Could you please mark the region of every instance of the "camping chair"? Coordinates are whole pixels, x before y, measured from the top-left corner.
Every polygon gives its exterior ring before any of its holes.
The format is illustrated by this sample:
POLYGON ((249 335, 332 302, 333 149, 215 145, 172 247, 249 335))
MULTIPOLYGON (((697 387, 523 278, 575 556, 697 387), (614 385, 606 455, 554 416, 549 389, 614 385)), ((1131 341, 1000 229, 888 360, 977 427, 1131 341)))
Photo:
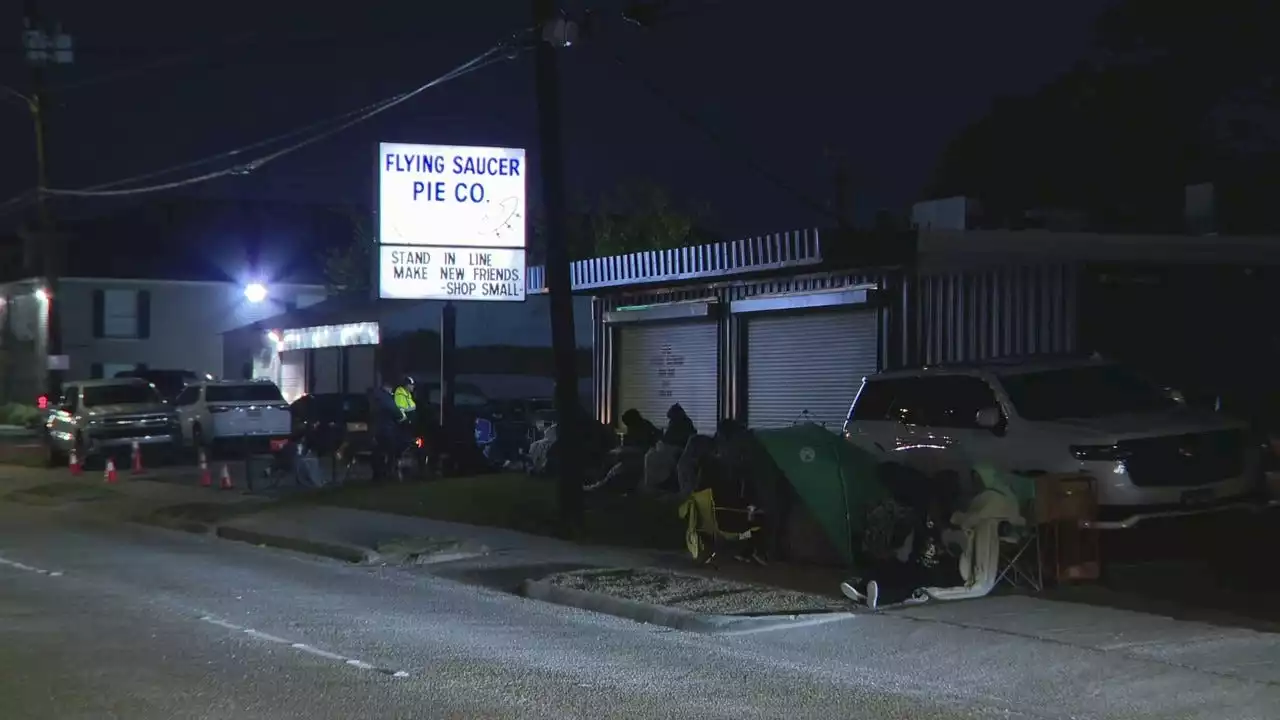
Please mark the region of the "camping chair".
POLYGON ((1044 587, 1044 577, 1039 528, 1034 523, 1017 526, 1010 523, 1002 523, 999 537, 1000 549, 999 570, 995 584, 1006 583, 1013 587, 1028 588, 1035 592, 1041 592, 1044 587))
POLYGON ((692 493, 679 507, 679 517, 687 522, 685 537, 686 546, 695 562, 706 565, 713 562, 722 550, 731 545, 750 541, 764 529, 753 522, 762 514, 753 506, 737 508, 716 505, 713 488, 706 488, 692 493), (726 530, 724 525, 745 527, 741 530, 726 530))

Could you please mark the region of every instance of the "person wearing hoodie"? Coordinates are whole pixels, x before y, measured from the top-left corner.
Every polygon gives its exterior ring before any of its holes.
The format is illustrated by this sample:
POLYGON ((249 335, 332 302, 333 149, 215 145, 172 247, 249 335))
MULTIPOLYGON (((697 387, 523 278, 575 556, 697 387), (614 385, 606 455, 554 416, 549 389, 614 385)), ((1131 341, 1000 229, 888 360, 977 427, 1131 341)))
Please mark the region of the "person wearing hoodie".
POLYGON ((675 403, 667 411, 668 424, 662 436, 662 443, 679 448, 681 452, 686 446, 690 438, 697 434, 694 424, 683 408, 679 403, 675 403))
POLYGON ((586 490, 591 491, 607 486, 613 489, 629 489, 639 483, 643 476, 645 454, 660 441, 662 433, 636 409, 630 408, 624 412, 621 419, 625 429, 621 439, 621 445, 610 453, 615 461, 603 477, 597 480, 591 480, 584 486, 586 490))
POLYGON ((623 413, 622 420, 625 430, 622 440, 622 447, 646 451, 661 439, 662 433, 646 418, 635 408, 631 408, 623 413))
POLYGON ((677 464, 691 438, 696 435, 696 429, 692 421, 679 403, 671 405, 667 413, 668 423, 658 444, 645 455, 645 463, 643 488, 648 491, 656 491, 672 485, 675 480, 677 464))

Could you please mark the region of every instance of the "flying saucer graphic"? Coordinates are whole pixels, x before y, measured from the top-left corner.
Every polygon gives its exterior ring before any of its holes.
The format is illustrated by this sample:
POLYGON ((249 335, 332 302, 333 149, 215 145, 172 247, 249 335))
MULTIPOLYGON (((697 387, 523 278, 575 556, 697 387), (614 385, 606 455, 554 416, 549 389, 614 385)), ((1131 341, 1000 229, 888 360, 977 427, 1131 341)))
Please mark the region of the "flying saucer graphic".
POLYGON ((520 200, 513 196, 499 201, 486 203, 486 211, 477 223, 477 235, 487 235, 491 234, 496 237, 502 237, 506 232, 515 228, 517 222, 521 217, 519 212, 520 200))

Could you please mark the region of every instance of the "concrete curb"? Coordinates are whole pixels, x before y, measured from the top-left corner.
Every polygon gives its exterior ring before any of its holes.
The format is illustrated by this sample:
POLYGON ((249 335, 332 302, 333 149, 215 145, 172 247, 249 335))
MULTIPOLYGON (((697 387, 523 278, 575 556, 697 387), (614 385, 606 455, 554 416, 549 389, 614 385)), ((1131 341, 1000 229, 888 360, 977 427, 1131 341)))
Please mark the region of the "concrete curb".
POLYGON ((338 560, 355 564, 371 563, 377 559, 377 553, 360 547, 326 542, 269 533, 227 525, 219 525, 213 530, 216 536, 223 539, 279 548, 338 560))
POLYGON ((149 515, 133 518, 133 522, 158 528, 195 534, 210 534, 214 529, 212 525, 192 520, 166 517, 158 515, 149 515))
POLYGON ((643 623, 658 625, 688 632, 719 635, 739 635, 812 626, 854 618, 855 613, 835 612, 774 616, 733 616, 700 613, 557 586, 544 581, 528 579, 521 584, 519 593, 526 598, 624 618, 643 623))

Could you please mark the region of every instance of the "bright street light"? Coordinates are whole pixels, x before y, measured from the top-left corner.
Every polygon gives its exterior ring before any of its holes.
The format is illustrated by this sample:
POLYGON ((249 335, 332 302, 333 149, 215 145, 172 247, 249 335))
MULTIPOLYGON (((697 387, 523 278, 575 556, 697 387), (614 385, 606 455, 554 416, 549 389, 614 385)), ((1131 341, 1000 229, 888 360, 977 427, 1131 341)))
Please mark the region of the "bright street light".
POLYGON ((247 300, 252 303, 256 303, 264 301, 268 294, 267 288, 263 285, 258 283, 251 283, 244 288, 244 295, 247 300))

